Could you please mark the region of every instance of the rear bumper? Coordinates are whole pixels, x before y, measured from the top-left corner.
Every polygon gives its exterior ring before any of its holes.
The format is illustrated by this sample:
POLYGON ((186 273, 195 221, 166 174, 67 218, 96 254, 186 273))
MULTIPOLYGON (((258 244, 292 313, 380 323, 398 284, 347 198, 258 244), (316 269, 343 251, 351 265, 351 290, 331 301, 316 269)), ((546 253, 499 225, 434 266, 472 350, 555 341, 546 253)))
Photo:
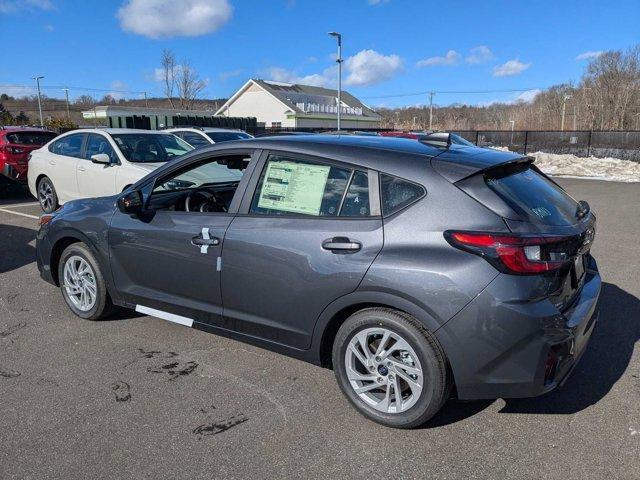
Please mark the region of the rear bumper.
POLYGON ((27 167, 16 166, 11 164, 5 163, 0 173, 0 174, 4 179, 14 183, 26 184, 27 180, 27 167))
POLYGON ((454 375, 459 398, 465 399, 516 398, 537 396, 550 391, 564 383, 583 354, 597 322, 598 316, 597 303, 601 287, 601 280, 595 260, 590 258, 583 287, 573 304, 567 311, 560 313, 547 298, 530 301, 517 300, 521 297, 521 280, 507 275, 500 275, 473 301, 435 333, 448 356, 454 375))

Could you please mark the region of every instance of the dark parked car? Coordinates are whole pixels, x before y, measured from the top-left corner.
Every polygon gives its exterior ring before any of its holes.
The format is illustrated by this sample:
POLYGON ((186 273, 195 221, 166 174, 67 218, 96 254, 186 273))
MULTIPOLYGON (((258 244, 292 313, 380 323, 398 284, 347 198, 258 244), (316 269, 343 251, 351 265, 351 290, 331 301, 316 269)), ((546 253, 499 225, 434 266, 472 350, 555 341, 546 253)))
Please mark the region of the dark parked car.
POLYGON ((333 369, 340 387, 353 405, 368 418, 392 427, 416 427, 433 416, 452 393, 463 399, 536 396, 561 385, 584 351, 597 319, 596 306, 601 283, 596 264, 589 251, 595 233, 595 218, 585 202, 577 202, 537 169, 530 158, 511 153, 458 145, 439 148, 413 140, 373 137, 316 135, 266 138, 227 143, 192 152, 157 169, 119 196, 67 202, 57 213, 43 216, 37 239, 38 266, 44 279, 59 286, 70 309, 83 319, 101 319, 117 305, 177 323, 242 340, 333 369), (239 181, 213 183, 207 173, 214 163, 244 172, 239 181))
POLYGON ((10 184, 26 184, 27 180, 28 162, 28 156, 33 150, 38 149, 55 137, 57 133, 41 129, 30 127, 17 126, 15 127, 0 127, 0 186, 10 184))

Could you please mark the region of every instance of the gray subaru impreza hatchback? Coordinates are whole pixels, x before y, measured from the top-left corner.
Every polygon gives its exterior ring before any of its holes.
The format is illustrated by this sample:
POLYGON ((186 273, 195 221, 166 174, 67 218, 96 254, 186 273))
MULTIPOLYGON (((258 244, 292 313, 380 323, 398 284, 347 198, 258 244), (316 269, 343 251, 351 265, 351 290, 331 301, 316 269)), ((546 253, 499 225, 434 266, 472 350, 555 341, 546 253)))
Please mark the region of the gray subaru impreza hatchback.
POLYGON ((590 248, 595 236, 595 217, 585 201, 577 202, 535 166, 533 159, 513 153, 437 141, 369 137, 316 135, 266 138, 227 143, 193 152, 159 168, 118 196, 71 201, 52 214, 41 216, 36 259, 43 279, 59 286, 66 304, 77 316, 94 321, 112 314, 117 307, 133 308, 138 312, 257 345, 335 370, 337 382, 351 404, 366 417, 390 427, 407 428, 419 426, 435 415, 451 394, 463 399, 530 397, 543 394, 563 383, 583 353, 595 326, 601 281, 590 248), (232 170, 238 180, 214 181, 222 170, 232 170))

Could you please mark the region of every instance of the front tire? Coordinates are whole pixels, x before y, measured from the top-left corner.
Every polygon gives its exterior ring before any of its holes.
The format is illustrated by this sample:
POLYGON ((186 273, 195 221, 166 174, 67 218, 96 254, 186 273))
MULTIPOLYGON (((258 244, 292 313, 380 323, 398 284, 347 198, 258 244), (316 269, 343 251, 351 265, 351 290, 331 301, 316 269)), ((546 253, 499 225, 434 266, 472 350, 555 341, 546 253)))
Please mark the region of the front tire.
POLYGON ((358 411, 368 418, 383 425, 396 428, 415 428, 425 423, 438 412, 450 394, 452 381, 445 354, 435 337, 429 332, 413 317, 405 313, 385 308, 369 308, 357 312, 348 318, 339 329, 333 345, 333 365, 338 384, 345 395, 358 411))
POLYGON ((67 247, 62 253, 58 267, 58 277, 63 298, 73 313, 82 318, 90 320, 98 320, 107 317, 113 310, 113 304, 107 291, 105 281, 99 265, 94 255, 87 246, 81 243, 74 243, 67 247))
POLYGON ((43 177, 38 181, 37 190, 38 200, 42 209, 46 213, 53 213, 59 206, 57 194, 52 182, 48 177, 43 177))

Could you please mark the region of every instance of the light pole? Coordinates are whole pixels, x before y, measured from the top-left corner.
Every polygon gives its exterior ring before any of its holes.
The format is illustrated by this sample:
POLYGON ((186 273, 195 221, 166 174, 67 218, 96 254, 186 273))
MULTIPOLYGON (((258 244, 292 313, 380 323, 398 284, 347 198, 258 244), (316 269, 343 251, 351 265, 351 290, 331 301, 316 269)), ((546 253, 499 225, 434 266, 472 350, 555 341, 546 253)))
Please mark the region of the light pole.
POLYGON ((69 94, 69 90, 68 88, 64 88, 63 91, 65 91, 66 102, 67 116, 68 120, 70 120, 70 113, 69 94))
POLYGON ((566 101, 571 98, 571 96, 565 94, 563 98, 562 112, 561 119, 561 131, 564 131, 565 114, 566 108, 566 101))
POLYGON ((429 94, 429 129, 431 132, 433 121, 432 123, 433 117, 433 96, 436 94, 432 90, 429 94))
POLYGON ((37 76, 32 78, 36 81, 37 85, 38 105, 39 110, 40 126, 43 127, 43 120, 41 104, 41 96, 39 80, 44 78, 44 76, 37 76))
POLYGON ((328 33, 329 35, 334 37, 337 39, 338 53, 338 57, 336 61, 338 64, 339 69, 338 80, 338 93, 337 104, 338 102, 337 111, 337 130, 340 131, 341 129, 341 88, 342 66, 343 61, 341 53, 342 45, 342 35, 337 32, 333 31, 328 33))

